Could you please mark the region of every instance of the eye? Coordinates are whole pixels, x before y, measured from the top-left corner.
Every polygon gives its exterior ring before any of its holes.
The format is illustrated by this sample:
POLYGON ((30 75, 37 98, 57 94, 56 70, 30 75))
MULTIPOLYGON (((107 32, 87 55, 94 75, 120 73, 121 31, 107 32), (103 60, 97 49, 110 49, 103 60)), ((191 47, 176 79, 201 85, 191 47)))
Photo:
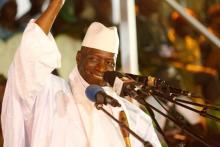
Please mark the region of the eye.
POLYGON ((99 61, 98 60, 98 58, 94 57, 89 57, 89 60, 93 62, 99 61))
POLYGON ((107 65, 114 67, 115 66, 114 62, 110 61, 107 61, 107 65))

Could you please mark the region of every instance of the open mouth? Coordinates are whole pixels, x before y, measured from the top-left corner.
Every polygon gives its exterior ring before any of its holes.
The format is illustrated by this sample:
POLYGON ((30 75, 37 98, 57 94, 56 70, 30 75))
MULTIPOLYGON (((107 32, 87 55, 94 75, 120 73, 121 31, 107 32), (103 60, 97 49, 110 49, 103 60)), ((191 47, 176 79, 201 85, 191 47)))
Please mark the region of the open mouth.
POLYGON ((103 80, 103 76, 92 74, 92 75, 98 79, 103 80))
POLYGON ((90 75, 98 79, 103 80, 103 74, 97 74, 89 72, 90 75))

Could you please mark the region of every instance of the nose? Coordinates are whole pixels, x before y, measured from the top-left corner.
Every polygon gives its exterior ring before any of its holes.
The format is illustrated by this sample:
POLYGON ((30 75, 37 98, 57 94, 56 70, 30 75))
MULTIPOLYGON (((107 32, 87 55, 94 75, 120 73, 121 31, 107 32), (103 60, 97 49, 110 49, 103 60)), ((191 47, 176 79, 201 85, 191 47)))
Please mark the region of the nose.
POLYGON ((105 60, 100 60, 99 64, 97 64, 96 69, 98 71, 104 73, 106 70, 107 66, 105 64, 105 60))

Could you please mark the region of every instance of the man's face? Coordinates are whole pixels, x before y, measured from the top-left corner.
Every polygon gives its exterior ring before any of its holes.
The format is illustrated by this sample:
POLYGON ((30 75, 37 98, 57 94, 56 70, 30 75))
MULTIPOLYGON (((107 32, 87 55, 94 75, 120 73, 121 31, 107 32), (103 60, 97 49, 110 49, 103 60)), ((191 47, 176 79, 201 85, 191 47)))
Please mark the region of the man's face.
POLYGON ((106 84, 107 83, 103 80, 103 76, 106 71, 113 71, 115 68, 116 55, 113 53, 108 52, 90 48, 84 47, 77 53, 77 64, 80 75, 82 76, 84 80, 90 84, 95 84, 101 86, 105 86, 106 84))

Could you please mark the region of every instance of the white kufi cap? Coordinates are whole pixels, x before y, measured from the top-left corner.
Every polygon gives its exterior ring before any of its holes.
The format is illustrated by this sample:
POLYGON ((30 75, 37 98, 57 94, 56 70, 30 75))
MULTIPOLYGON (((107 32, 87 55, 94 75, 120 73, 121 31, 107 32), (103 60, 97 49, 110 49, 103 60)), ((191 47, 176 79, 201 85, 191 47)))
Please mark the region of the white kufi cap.
POLYGON ((119 43, 119 39, 116 27, 106 27, 102 24, 97 22, 93 22, 89 27, 85 36, 83 40, 82 45, 83 46, 91 48, 99 49, 100 50, 118 54, 119 43))

